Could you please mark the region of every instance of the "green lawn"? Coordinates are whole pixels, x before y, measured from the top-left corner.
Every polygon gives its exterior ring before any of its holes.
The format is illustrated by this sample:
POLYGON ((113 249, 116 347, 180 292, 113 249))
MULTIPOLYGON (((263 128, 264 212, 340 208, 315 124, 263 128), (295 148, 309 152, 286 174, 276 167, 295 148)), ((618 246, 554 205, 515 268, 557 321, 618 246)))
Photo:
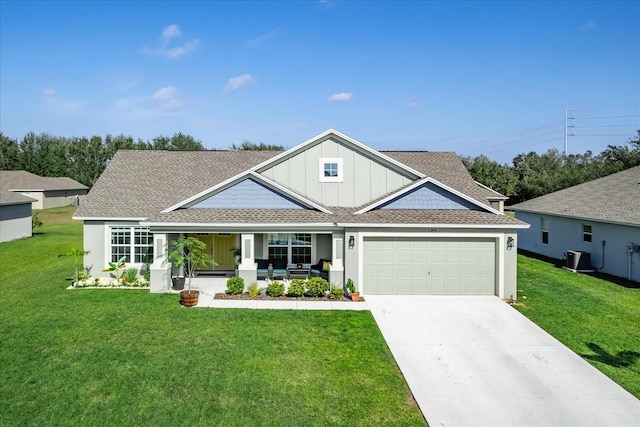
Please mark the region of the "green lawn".
POLYGON ((154 294, 139 290, 65 290, 73 274, 72 258, 57 258, 70 247, 82 245, 81 224, 70 220, 71 208, 42 210, 43 233, 31 238, 0 244, 0 425, 407 425, 426 425, 394 360, 369 312, 192 309, 179 306, 177 295, 154 294))
POLYGON ((582 274, 576 274, 555 266, 552 262, 518 255, 518 298, 523 304, 518 310, 634 395, 640 399, 640 288, 625 288, 633 283, 615 279, 622 284, 615 284, 610 281, 582 274))

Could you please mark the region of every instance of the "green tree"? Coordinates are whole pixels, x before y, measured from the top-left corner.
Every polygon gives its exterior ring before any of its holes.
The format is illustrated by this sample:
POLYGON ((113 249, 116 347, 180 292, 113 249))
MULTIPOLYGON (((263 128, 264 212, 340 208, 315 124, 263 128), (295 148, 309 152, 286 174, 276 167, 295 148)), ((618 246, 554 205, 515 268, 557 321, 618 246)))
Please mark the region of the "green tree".
POLYGON ((230 150, 237 151, 284 151, 284 147, 279 145, 269 145, 262 143, 257 144, 246 140, 242 140, 244 141, 239 145, 233 144, 229 147, 230 150))
POLYGON ((185 135, 181 133, 176 133, 171 137, 163 136, 159 136, 153 139, 151 146, 152 149, 161 150, 195 151, 199 151, 204 150, 204 147, 200 141, 189 135, 185 135))
POLYGON ((0 132, 0 170, 17 170, 21 169, 21 158, 20 149, 17 141, 7 136, 0 132))
POLYGON ((483 155, 474 158, 468 157, 461 158, 467 169, 475 180, 488 187, 506 196, 512 196, 518 193, 518 177, 513 169, 506 165, 500 164, 483 155))

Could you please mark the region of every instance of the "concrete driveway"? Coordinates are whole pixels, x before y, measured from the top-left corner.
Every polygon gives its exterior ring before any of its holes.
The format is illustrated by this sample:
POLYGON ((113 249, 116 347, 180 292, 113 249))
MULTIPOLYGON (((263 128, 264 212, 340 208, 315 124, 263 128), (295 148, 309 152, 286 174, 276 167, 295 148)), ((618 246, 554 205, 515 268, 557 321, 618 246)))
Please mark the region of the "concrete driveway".
POLYGON ((640 426, 640 401, 615 383, 499 298, 478 296, 386 296, 366 295, 366 301, 413 394, 430 426, 640 426))

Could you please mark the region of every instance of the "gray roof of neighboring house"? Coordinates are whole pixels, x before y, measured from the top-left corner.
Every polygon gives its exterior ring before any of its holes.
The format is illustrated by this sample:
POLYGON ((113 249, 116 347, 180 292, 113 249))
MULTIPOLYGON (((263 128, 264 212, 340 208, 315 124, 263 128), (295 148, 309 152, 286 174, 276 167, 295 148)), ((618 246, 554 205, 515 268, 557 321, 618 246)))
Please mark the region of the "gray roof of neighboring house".
MULTIPOLYGON (((464 211, 418 211, 412 212, 402 210, 374 211, 359 215, 352 214, 359 209, 328 207, 334 214, 328 214, 314 210, 286 209, 269 210, 253 209, 180 209, 167 213, 161 213, 165 209, 175 205, 282 153, 278 151, 196 151, 122 150, 117 152, 108 166, 89 192, 86 202, 81 204, 74 216, 78 218, 145 218, 148 222, 185 223, 323 223, 404 223, 408 224, 439 223, 456 223, 514 225, 523 225, 521 221, 499 215, 475 211, 468 213, 464 211)), ((384 152, 389 156, 439 181, 488 205, 486 190, 477 185, 455 153, 409 152, 384 152)))
POLYGON ((606 222, 640 225, 640 165, 623 171, 561 190, 511 206, 512 210, 595 220, 606 222))
POLYGON ((0 172, 0 188, 15 191, 42 191, 69 190, 88 189, 88 187, 68 177, 42 177, 32 173, 23 170, 9 171, 4 170, 0 172))
POLYGON ((0 205, 4 206, 7 205, 28 204, 36 201, 35 199, 10 191, 4 189, 0 189, 0 205))

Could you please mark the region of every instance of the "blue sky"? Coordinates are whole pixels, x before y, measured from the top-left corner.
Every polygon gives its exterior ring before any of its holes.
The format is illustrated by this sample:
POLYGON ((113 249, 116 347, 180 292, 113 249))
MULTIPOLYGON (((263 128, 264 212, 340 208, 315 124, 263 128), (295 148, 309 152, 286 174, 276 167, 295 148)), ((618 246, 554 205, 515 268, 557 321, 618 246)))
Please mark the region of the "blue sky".
POLYGON ((569 153, 600 152, 609 144, 624 144, 640 127, 640 2, 343 2, 339 1, 279 2, 58 2, 0 1, 0 130, 10 137, 21 138, 28 132, 47 132, 62 136, 127 135, 144 139, 181 132, 199 138, 207 148, 226 148, 246 140, 291 147, 332 127, 376 149, 451 151, 473 156, 481 154, 506 163, 519 153, 563 148, 565 107, 572 111, 569 153))

